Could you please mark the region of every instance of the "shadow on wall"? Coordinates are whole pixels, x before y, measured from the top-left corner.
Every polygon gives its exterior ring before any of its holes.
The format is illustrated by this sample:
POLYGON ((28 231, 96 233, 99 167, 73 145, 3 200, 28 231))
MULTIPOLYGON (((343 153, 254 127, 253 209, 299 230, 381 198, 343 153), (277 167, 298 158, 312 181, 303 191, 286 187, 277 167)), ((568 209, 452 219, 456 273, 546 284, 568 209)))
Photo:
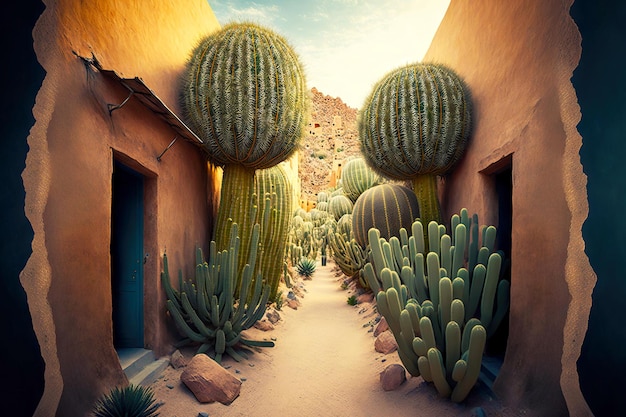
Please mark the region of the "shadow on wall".
POLYGON ((25 192, 21 177, 28 149, 27 138, 34 121, 32 113, 36 95, 44 78, 44 71, 37 61, 33 48, 32 30, 44 7, 43 2, 30 0, 13 4, 9 13, 4 12, 1 26, 4 39, 11 39, 3 49, 3 54, 8 60, 4 68, 1 120, 0 149, 0 191, 2 211, 0 218, 0 289, 1 296, 0 309, 0 332, 2 339, 0 346, 0 355, 2 366, 2 377, 0 381, 0 395, 3 413, 17 417, 32 416, 42 396, 44 387, 44 364, 33 328, 25 292, 20 282, 19 276, 31 253, 32 229, 24 213, 25 192))
POLYGON ((619 52, 626 43, 626 32, 622 29, 626 18, 626 4, 609 0, 576 0, 570 10, 582 36, 582 57, 572 79, 581 108, 582 119, 578 129, 584 141, 580 152, 585 174, 588 178, 589 215, 582 229, 588 257, 597 277, 588 329, 578 363, 581 389, 586 400, 596 416, 611 416, 624 407, 623 394, 625 386, 626 362, 623 355, 626 344, 626 333, 620 308, 623 304, 626 293, 626 281, 620 271, 618 260, 626 258, 626 247, 623 243, 623 237, 626 232, 623 209, 626 201, 624 182, 626 167, 623 162, 623 156, 626 152, 626 118, 626 81, 623 76, 626 72, 626 58, 619 52), (610 82, 599 82, 608 76, 612 78, 610 82))

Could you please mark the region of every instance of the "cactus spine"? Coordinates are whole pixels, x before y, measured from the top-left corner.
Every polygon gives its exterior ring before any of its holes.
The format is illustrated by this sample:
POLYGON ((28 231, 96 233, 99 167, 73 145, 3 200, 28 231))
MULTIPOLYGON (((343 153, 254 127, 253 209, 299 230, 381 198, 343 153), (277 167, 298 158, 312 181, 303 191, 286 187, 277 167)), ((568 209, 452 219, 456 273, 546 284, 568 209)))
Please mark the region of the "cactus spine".
POLYGON ((471 105, 468 91, 462 80, 451 70, 441 65, 417 63, 395 69, 383 77, 374 87, 359 114, 359 135, 362 153, 371 167, 386 177, 401 180, 414 178, 414 190, 420 203, 420 211, 425 225, 433 221, 441 222, 439 205, 436 188, 436 176, 447 173, 462 156, 471 128, 471 105))
POLYGON ((281 36, 267 29, 251 23, 233 23, 204 38, 193 51, 182 81, 181 104, 185 120, 203 141, 211 162, 224 168, 220 204, 215 230, 215 240, 219 250, 228 249, 231 223, 238 223, 241 229, 243 254, 238 266, 241 272, 247 256, 248 241, 253 222, 252 207, 259 204, 254 198, 254 171, 271 167, 284 160, 294 152, 302 137, 309 100, 303 69, 295 52, 281 36))

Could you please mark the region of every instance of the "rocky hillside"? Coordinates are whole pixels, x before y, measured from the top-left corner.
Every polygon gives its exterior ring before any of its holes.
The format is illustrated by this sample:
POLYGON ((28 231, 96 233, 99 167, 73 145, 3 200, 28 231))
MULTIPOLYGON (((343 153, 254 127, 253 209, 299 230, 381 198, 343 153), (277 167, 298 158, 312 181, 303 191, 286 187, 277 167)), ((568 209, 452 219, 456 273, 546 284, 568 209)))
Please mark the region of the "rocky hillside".
POLYGON ((360 155, 357 126, 357 110, 346 105, 341 99, 326 95, 312 87, 311 93, 312 101, 311 114, 308 132, 301 146, 299 164, 299 176, 301 180, 301 199, 315 201, 318 192, 329 188, 329 184, 332 178, 331 172, 344 165, 346 160, 360 155))

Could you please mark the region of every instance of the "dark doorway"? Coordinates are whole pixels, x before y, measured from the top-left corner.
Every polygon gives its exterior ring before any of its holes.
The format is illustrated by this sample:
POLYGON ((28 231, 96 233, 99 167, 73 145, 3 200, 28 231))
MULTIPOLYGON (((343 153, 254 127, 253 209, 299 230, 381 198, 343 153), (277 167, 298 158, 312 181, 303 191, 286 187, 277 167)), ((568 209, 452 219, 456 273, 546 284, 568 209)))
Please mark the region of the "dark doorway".
POLYGON ((119 348, 144 347, 143 286, 143 228, 144 212, 143 195, 144 179, 142 175, 116 161, 114 164, 112 188, 111 273, 113 311, 114 347, 119 348))

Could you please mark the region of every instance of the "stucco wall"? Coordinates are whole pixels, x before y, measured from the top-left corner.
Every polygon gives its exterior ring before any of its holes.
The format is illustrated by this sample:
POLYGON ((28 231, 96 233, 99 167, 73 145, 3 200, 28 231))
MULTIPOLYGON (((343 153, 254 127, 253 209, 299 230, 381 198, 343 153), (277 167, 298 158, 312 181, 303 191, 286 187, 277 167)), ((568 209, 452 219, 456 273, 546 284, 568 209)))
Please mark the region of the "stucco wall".
POLYGON ((581 230, 587 211, 584 177, 578 153, 581 143, 576 127, 580 114, 570 79, 580 57, 580 36, 569 14, 572 0, 521 0, 505 2, 499 0, 461 1, 453 0, 424 60, 447 64, 465 79, 473 95, 475 124, 471 143, 463 160, 445 182, 443 197, 446 217, 464 207, 479 214, 482 223, 498 224, 498 210, 492 175, 510 158, 513 179, 511 299, 510 328, 504 361, 493 390, 511 406, 528 408, 529 415, 587 415, 589 411, 581 395, 575 366, 586 329, 591 300, 590 296, 595 278, 584 252, 581 230))
POLYGON ((138 76, 172 109, 177 113, 177 80, 190 51, 200 37, 216 29, 219 25, 205 0, 189 0, 173 2, 151 1, 46 1, 46 7, 33 32, 37 58, 47 73, 33 110, 36 121, 28 140, 30 148, 23 177, 26 194, 26 214, 34 230, 33 253, 21 277, 29 302, 33 323, 46 365, 44 394, 35 416, 80 416, 85 414, 98 395, 126 381, 113 347, 110 261, 112 174, 114 158, 145 175, 145 219, 144 250, 151 255, 144 266, 145 344, 159 355, 168 353, 173 334, 171 323, 165 320, 164 299, 159 282, 162 254, 166 249, 173 269, 192 267, 195 245, 205 245, 210 236, 215 198, 214 169, 207 166, 206 159, 195 146, 180 139, 158 162, 156 158, 174 138, 175 132, 133 98, 122 108, 109 115, 106 103, 118 104, 126 98, 128 91, 86 67, 77 55, 88 57, 95 55, 104 68, 111 69, 128 78, 138 76))

